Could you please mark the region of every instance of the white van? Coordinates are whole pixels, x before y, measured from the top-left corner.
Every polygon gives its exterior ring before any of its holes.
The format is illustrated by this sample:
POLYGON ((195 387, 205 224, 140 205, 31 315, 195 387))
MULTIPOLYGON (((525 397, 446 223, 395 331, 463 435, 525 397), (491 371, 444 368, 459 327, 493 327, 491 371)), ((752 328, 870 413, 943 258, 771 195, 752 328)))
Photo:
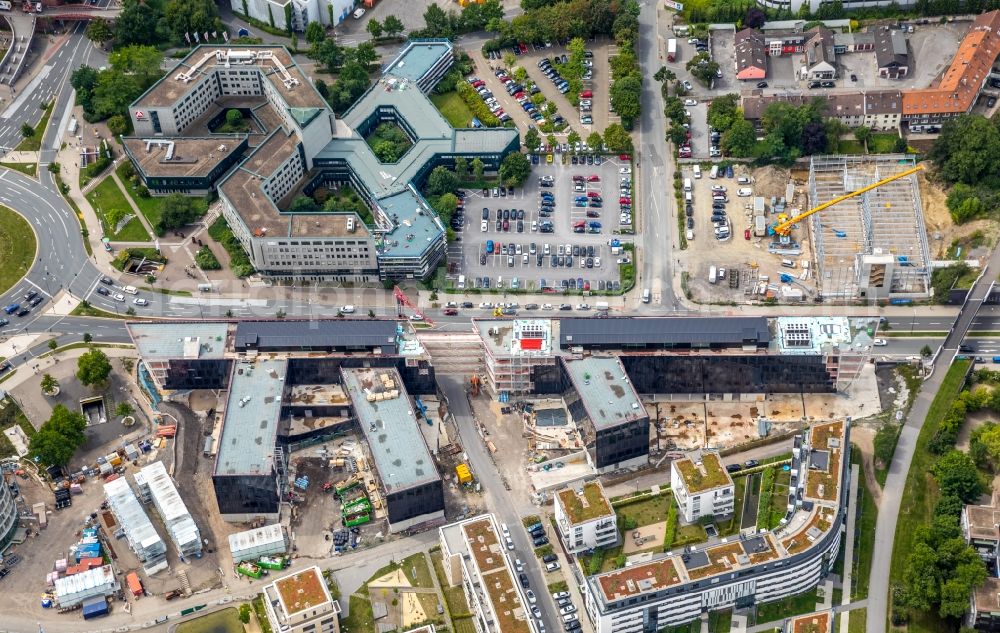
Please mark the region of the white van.
POLYGON ((686 238, 689 242, 694 240, 694 234, 693 230, 689 229, 686 232, 686 238))
POLYGON ((355 313, 356 309, 354 305, 345 305, 340 308, 340 312, 344 314, 351 314, 355 313))
POLYGON ((685 192, 691 192, 692 190, 692 183, 690 178, 684 178, 683 188, 685 192))
POLYGON ((650 303, 651 297, 651 293, 649 288, 647 288, 643 290, 642 297, 642 302, 645 303, 650 303))
POLYGON ((710 178, 715 180, 718 176, 719 168, 717 165, 713 165, 713 166, 710 171, 710 178))
POLYGON ((692 203, 693 201, 692 193, 689 191, 685 193, 685 202, 688 203, 692 203))
POLYGON ((737 178, 737 184, 743 185, 747 185, 751 184, 752 181, 750 177, 742 176, 741 176, 737 178))
POLYGON ((466 279, 464 275, 460 275, 458 281, 458 288, 460 289, 464 289, 465 287, 466 279))
POLYGON ((910 125, 908 130, 912 133, 922 133, 924 130, 924 126, 922 125, 910 125))
POLYGON ((795 262, 789 259, 782 259, 780 264, 784 267, 789 268, 795 268, 796 266, 795 262))
POLYGON ((700 179, 702 175, 700 165, 697 165, 697 164, 693 166, 693 174, 695 179, 700 179))
POLYGON ((134 295, 138 294, 138 290, 136 287, 132 286, 125 286, 122 288, 123 292, 134 295))
POLYGON ((354 19, 360 19, 365 13, 366 12, 364 8, 359 8, 354 11, 353 15, 354 19))
POLYGON ((752 196, 753 192, 751 188, 747 187, 743 187, 738 189, 737 194, 738 197, 748 197, 752 196))

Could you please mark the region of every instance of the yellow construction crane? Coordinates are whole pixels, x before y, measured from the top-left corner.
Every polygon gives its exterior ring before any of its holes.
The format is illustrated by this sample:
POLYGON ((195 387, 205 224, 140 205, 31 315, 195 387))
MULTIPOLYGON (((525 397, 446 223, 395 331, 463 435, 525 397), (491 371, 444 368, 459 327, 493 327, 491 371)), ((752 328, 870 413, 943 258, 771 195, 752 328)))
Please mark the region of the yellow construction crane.
POLYGON ((906 177, 924 169, 924 165, 920 164, 914 167, 880 180, 870 185, 835 198, 825 203, 819 205, 791 218, 778 223, 770 227, 769 234, 783 236, 788 236, 793 225, 806 218, 841 202, 865 193, 890 182, 906 177))

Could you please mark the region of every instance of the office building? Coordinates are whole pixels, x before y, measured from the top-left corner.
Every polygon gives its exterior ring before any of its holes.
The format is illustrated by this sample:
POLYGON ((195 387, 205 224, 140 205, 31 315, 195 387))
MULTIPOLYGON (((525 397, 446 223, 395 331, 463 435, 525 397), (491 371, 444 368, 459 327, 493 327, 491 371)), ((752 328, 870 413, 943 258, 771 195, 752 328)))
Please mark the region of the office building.
POLYGON ((618 529, 616 515, 599 480, 575 485, 559 491, 554 495, 554 513, 559 534, 568 552, 577 553, 602 547, 612 547, 618 543, 618 529))
POLYGON ((687 523, 694 523, 706 518, 719 518, 731 515, 734 511, 735 497, 735 487, 717 452, 704 450, 691 453, 682 458, 671 462, 671 488, 683 519, 687 523))

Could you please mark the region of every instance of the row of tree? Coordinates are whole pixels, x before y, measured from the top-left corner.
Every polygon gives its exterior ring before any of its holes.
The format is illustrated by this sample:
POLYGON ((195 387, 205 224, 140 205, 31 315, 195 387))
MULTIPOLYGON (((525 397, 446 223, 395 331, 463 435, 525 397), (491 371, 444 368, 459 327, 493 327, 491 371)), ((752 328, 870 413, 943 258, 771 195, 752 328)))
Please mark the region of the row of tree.
POLYGON ((446 11, 440 8, 437 4, 431 3, 426 10, 423 16, 425 25, 423 29, 411 32, 410 37, 439 38, 447 38, 451 39, 462 34, 485 30, 495 30, 491 25, 502 21, 504 11, 500 0, 487 0, 481 4, 474 2, 468 3, 460 12, 453 9, 446 11))
POLYGON ((196 34, 221 33, 225 29, 219 17, 217 5, 211 0, 123 0, 120 13, 113 22, 105 20, 92 20, 85 31, 88 38, 101 45, 112 43, 116 46, 172 44, 178 46, 189 46, 196 34))
MULTIPOLYGON (((603 135, 595 130, 584 139, 576 131, 571 131, 567 138, 567 143, 571 145, 581 141, 586 140, 587 145, 595 151, 601 151, 602 146, 606 151, 617 153, 633 151, 633 143, 630 135, 620 123, 612 123, 605 130, 603 135)), ((529 129, 524 138, 523 145, 530 151, 537 151, 541 146, 542 139, 537 129, 529 129)), ((556 137, 550 134, 545 139, 550 148, 556 144, 556 137)))

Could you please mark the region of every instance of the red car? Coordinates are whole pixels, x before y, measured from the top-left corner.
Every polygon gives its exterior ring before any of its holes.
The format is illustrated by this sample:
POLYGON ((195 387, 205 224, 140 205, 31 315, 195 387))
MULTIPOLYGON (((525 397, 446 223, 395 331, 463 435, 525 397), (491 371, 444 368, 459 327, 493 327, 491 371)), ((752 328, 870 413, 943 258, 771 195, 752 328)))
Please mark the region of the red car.
POLYGON ((746 230, 745 228, 744 234, 745 240, 750 240, 751 238, 751 231, 748 227, 746 230))
POLYGON ((600 197, 600 193, 596 191, 591 191, 587 192, 587 197, 590 198, 598 198, 600 197))
POLYGON ((587 177, 587 181, 590 182, 598 182, 600 181, 600 177, 598 175, 594 174, 587 177))
POLYGON ((629 197, 620 197, 619 202, 621 204, 631 204, 631 198, 629 197))
POLYGON ((447 316, 454 316, 458 314, 458 310, 455 308, 452 307, 444 309, 443 314, 447 316))
POLYGON ((591 90, 585 90, 580 93, 580 98, 592 98, 593 94, 591 90))
POLYGON ((625 161, 630 161, 632 157, 628 154, 624 154, 624 153, 619 156, 620 160, 625 161))

